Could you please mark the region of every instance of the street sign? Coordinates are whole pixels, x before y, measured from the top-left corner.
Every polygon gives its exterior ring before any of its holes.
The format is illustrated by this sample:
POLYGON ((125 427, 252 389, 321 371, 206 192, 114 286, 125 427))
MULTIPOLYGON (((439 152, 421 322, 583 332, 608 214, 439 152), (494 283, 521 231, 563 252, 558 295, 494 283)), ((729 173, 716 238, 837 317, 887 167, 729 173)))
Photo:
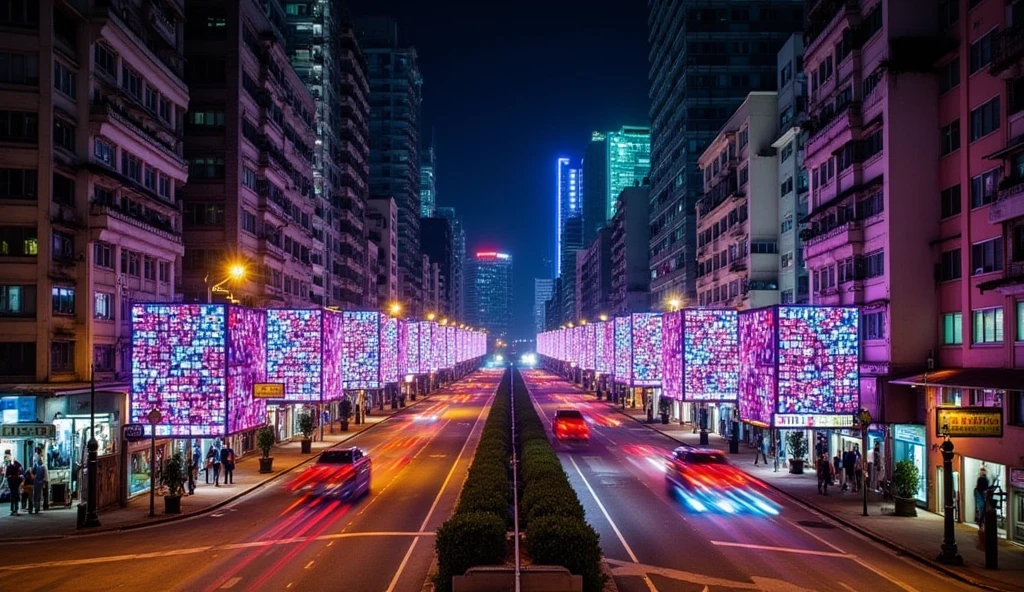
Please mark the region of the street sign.
POLYGON ((36 422, 24 423, 6 424, 0 427, 0 437, 7 439, 53 439, 56 435, 56 430, 55 425, 36 422))
POLYGON ((999 407, 940 407, 936 410, 936 436, 942 437, 947 435, 951 437, 992 437, 1003 438, 1003 409, 999 407))
POLYGON ((155 408, 149 412, 146 417, 150 424, 154 425, 159 423, 162 419, 162 413, 157 409, 155 408))
POLYGON ((141 440, 145 437, 145 424, 127 424, 123 426, 123 438, 129 442, 133 442, 141 440))
POLYGON ((282 399, 285 395, 283 383, 253 383, 253 397, 257 399, 282 399))

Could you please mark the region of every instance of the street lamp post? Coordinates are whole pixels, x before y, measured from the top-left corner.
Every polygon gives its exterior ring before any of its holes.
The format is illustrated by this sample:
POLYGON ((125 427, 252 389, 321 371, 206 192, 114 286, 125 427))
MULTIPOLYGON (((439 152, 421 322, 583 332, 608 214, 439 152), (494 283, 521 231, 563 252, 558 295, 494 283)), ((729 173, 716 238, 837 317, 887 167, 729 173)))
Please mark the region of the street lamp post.
POLYGON ((155 446, 155 430, 156 426, 162 419, 162 413, 155 408, 146 416, 151 426, 151 440, 150 471, 150 508, 149 517, 155 517, 155 475, 156 469, 155 446))
POLYGON ((953 479, 952 463, 954 455, 954 446, 948 434, 948 426, 943 426, 943 434, 944 440, 940 448, 943 460, 943 486, 944 508, 944 537, 940 553, 937 558, 937 562, 949 565, 963 565, 963 558, 958 552, 955 540, 953 479))
POLYGON ((95 388, 94 365, 92 365, 90 371, 90 438, 87 445, 88 454, 87 467, 88 474, 87 489, 86 512, 84 527, 95 527, 100 525, 96 510, 98 459, 98 442, 95 437, 95 388))

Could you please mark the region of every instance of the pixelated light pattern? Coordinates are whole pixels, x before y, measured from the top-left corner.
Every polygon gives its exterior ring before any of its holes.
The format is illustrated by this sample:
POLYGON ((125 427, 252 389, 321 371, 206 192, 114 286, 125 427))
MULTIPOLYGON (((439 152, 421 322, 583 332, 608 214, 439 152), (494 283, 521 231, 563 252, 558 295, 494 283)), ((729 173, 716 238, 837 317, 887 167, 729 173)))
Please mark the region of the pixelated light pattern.
POLYGON ((432 323, 428 321, 418 322, 419 330, 418 328, 420 346, 418 363, 419 373, 427 374, 433 371, 432 340, 432 323))
POLYGON ((227 419, 227 434, 233 434, 260 426, 267 422, 266 400, 253 398, 253 384, 266 382, 266 357, 267 353, 266 340, 266 311, 233 306, 228 308, 227 419))
POLYGON ((738 319, 740 364, 739 387, 739 412, 743 420, 766 426, 771 425, 773 408, 776 398, 775 331, 776 309, 772 307, 741 312, 738 319))
POLYGON ((657 386, 661 384, 662 376, 662 322, 660 313, 633 313, 632 318, 632 363, 630 384, 634 386, 657 386))
POLYGON ((321 392, 321 400, 327 402, 341 399, 344 394, 344 383, 343 379, 344 367, 343 360, 344 338, 344 318, 341 312, 327 310, 322 310, 323 381, 321 392))
POLYGON ((738 397, 739 377, 738 312, 730 309, 688 309, 683 312, 682 342, 683 362, 683 399, 687 401, 736 401, 738 397))
POLYGON ((856 308, 828 307, 783 306, 778 308, 778 398, 776 412, 782 413, 831 414, 850 414, 859 410, 859 314, 856 308))
POLYGON ((682 387, 683 364, 682 355, 683 311, 663 313, 662 322, 662 397, 675 400, 681 400, 683 396, 682 387))
POLYGON ((381 388, 381 355, 382 313, 371 311, 357 311, 347 310, 342 312, 344 316, 343 371, 344 389, 374 389, 381 388))
POLYGON ((401 322, 399 335, 400 351, 399 355, 401 363, 400 374, 419 374, 419 323, 414 321, 401 322))
POLYGON ((585 337, 584 341, 582 366, 585 370, 592 371, 596 369, 596 361, 595 357, 597 336, 597 325, 592 323, 585 326, 585 337))
POLYGON ((598 325, 595 358, 596 372, 603 374, 611 374, 614 370, 614 322, 602 322, 598 325))
POLYGON ((132 380, 130 418, 132 423, 148 424, 146 417, 154 408, 163 413, 163 419, 156 429, 157 436, 196 437, 224 436, 227 425, 227 382, 226 309, 225 305, 173 304, 135 304, 132 308, 132 380))
POLYGON ((450 369, 455 367, 455 358, 456 354, 455 347, 455 334, 456 328, 451 326, 445 326, 445 350, 446 354, 444 368, 450 369))
POLYGON ((446 356, 445 350, 446 344, 444 326, 435 323, 432 328, 432 341, 431 345, 432 355, 432 370, 437 371, 443 368, 445 364, 446 356))
POLYGON ((615 353, 614 370, 614 381, 627 384, 631 383, 632 357, 632 336, 631 317, 616 317, 614 321, 615 332, 614 335, 614 349, 615 353))
POLYGON ((398 379, 398 319, 384 315, 381 324, 380 353, 381 384, 397 383, 398 379))
POLYGON ((267 314, 267 382, 284 383, 285 401, 296 402, 320 402, 321 396, 322 362, 321 311, 314 309, 268 309, 267 314))

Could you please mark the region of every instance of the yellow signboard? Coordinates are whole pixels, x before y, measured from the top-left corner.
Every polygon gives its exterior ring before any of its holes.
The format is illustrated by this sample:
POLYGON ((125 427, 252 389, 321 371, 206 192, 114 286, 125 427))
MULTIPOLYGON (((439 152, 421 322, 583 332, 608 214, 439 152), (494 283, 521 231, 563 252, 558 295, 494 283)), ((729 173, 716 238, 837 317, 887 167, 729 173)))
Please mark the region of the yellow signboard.
POLYGON ((1001 438, 1003 434, 1003 410, 999 407, 938 407, 936 411, 936 428, 937 436, 941 437, 945 435, 952 437, 994 437, 1001 438))
POLYGON ((253 397, 257 399, 281 399, 285 396, 283 383, 254 383, 253 388, 253 397))

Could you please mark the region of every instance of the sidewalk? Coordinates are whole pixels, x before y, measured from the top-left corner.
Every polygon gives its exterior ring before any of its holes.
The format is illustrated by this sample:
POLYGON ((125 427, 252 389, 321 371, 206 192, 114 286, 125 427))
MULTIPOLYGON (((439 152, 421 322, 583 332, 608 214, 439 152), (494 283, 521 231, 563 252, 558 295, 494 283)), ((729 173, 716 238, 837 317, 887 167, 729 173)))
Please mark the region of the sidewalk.
MULTIPOLYGON (((130 529, 177 520, 213 511, 247 494, 313 460, 320 451, 337 445, 403 411, 403 409, 393 410, 386 404, 384 411, 374 408, 364 424, 357 425, 350 420, 348 432, 341 432, 339 422, 333 422, 334 434, 325 424, 323 440, 313 440, 311 454, 301 454, 300 441, 296 439, 276 445, 272 450, 274 473, 260 474, 258 470, 258 450, 237 460, 232 484, 217 487, 206 483, 201 471, 194 495, 183 497, 181 501, 182 514, 168 515, 163 513, 164 503, 158 492, 155 501, 155 517, 149 517, 149 493, 131 498, 125 508, 114 506, 97 511, 101 527, 80 530, 76 528, 78 507, 77 501, 69 508, 50 509, 34 515, 9 516, 7 504, 0 506, 0 542, 23 541, 49 539, 108 531, 130 529)), ((420 397, 415 401, 407 401, 406 410, 430 398, 420 397)))
MULTIPOLYGON (((777 471, 772 457, 767 464, 754 465, 754 449, 741 441, 739 454, 727 454, 732 464, 791 498, 833 518, 849 528, 951 576, 974 585, 997 590, 1024 590, 1024 548, 1001 539, 999 549, 999 570, 985 569, 985 554, 977 547, 978 529, 965 524, 956 523, 956 541, 965 565, 961 567, 944 566, 936 562, 943 536, 943 516, 919 509, 916 519, 892 516, 893 503, 882 501, 882 496, 869 491, 867 517, 863 516, 863 493, 839 492, 838 486, 830 488, 828 497, 818 494, 816 476, 810 469, 802 475, 791 474, 781 460, 777 471)), ((642 408, 622 409, 617 404, 614 409, 653 429, 660 431, 683 444, 699 447, 699 433, 695 433, 692 425, 646 423, 646 414, 642 408)), ((728 452, 729 439, 710 432, 708 447, 728 452)))

